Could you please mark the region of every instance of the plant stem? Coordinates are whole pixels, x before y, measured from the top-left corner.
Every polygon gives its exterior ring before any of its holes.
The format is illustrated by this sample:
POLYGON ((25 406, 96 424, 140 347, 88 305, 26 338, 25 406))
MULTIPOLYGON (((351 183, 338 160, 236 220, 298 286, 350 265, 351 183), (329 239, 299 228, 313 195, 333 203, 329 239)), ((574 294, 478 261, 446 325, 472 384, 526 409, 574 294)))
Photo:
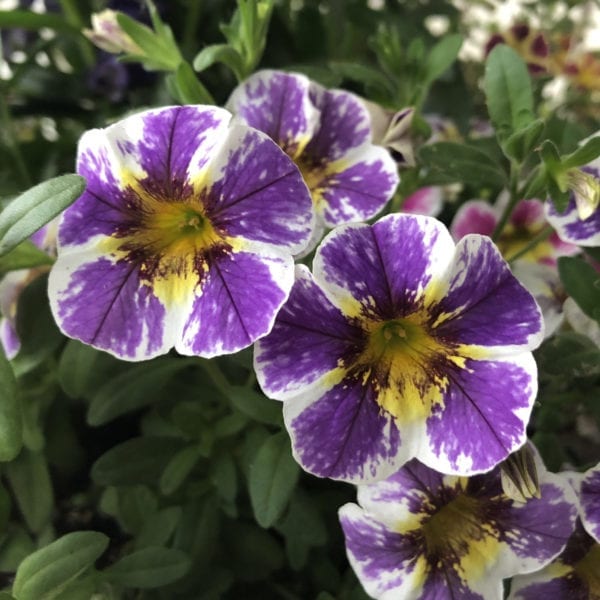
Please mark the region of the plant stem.
MULTIPOLYGON (((80 31, 88 25, 83 19, 79 11, 76 0, 60 0, 61 9, 66 19, 66 21, 75 27, 80 31)), ((94 51, 86 38, 81 35, 78 42, 84 61, 88 67, 92 67, 96 61, 94 51)))
POLYGON ((493 241, 497 241, 500 236, 510 217, 514 208, 518 202, 520 198, 517 187, 518 187, 518 170, 517 165, 513 162, 511 162, 510 191, 510 199, 501 216, 493 232, 491 237, 493 241))
POLYGON ((213 359, 200 359, 200 365, 209 376, 217 388, 225 397, 229 398, 229 395, 231 386, 219 367, 213 359))
POLYGON ((506 260, 512 264, 516 259, 520 258, 526 254, 534 248, 539 244, 547 239, 553 233, 554 230, 551 226, 547 226, 529 241, 530 242, 515 254, 506 260))

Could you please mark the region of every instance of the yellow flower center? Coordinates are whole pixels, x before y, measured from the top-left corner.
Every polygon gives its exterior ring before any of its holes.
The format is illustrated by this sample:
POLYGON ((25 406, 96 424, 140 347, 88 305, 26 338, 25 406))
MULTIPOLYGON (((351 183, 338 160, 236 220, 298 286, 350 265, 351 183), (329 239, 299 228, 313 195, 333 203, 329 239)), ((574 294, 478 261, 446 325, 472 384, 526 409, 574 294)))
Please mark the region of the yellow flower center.
POLYGON ((596 543, 584 557, 575 565, 574 570, 579 577, 588 584, 589 592, 589 597, 593 599, 600 599, 600 544, 596 543))

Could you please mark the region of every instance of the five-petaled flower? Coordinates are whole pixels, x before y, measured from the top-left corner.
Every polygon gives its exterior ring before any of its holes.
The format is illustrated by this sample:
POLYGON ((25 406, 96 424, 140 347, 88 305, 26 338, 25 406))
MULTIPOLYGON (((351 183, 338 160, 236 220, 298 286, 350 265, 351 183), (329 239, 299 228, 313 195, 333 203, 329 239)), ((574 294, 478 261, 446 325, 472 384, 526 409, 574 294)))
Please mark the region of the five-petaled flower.
POLYGON ((296 162, 310 190, 317 216, 317 225, 314 244, 325 228, 348 222, 366 220, 380 212, 393 193, 398 182, 397 165, 384 148, 373 144, 369 113, 359 98, 344 90, 328 90, 301 75, 267 70, 257 72, 235 89, 225 106, 249 125, 266 133, 296 162))
POLYGON ((284 418, 293 443, 294 456, 306 470, 316 475, 355 482, 369 482, 384 479, 413 457, 442 472, 468 476, 489 470, 526 441, 525 429, 537 390, 536 367, 531 352, 543 339, 541 316, 537 304, 511 273, 494 244, 484 236, 469 235, 455 246, 446 228, 432 217, 392 214, 372 225, 350 224, 335 228, 316 251, 312 276, 306 267, 297 266, 297 281, 269 336, 259 341, 255 354, 255 370, 265 394, 284 401, 284 418))
POLYGON ((311 236, 313 217, 309 193, 296 166, 267 136, 244 125, 231 123, 231 113, 216 107, 185 106, 151 110, 127 118, 107 128, 87 132, 80 140, 77 171, 87 179, 87 190, 65 213, 59 226, 58 257, 49 277, 49 296, 54 315, 63 333, 124 359, 143 360, 166 352, 174 346, 179 353, 209 357, 234 352, 249 345, 271 329, 276 313, 287 298, 293 282, 293 254, 302 251, 311 236))
POLYGON ((583 474, 569 473, 568 477, 579 499, 579 516, 577 520, 575 530, 569 539, 565 549, 557 559, 540 571, 515 578, 511 585, 510 600, 537 600, 541 598, 572 599, 595 599, 600 597, 600 463, 583 474))
POLYGON ((561 552, 573 530, 577 509, 575 496, 566 481, 545 471, 539 462, 540 495, 522 502, 511 499, 502 490, 499 467, 485 474, 470 478, 442 475, 413 460, 384 482, 358 487, 358 505, 351 503, 344 505, 339 512, 349 559, 365 590, 374 598, 385 600, 421 600, 437 598, 462 598, 472 600, 500 600, 503 596, 502 579, 542 568, 561 552))

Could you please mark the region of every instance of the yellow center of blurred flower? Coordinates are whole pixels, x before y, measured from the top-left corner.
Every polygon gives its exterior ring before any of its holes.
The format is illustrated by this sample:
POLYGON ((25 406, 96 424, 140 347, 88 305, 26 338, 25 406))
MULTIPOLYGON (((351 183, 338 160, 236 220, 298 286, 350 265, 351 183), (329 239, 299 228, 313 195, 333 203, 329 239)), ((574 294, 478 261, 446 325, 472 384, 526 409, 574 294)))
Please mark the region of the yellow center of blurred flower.
POLYGON ((584 557, 575 565, 574 570, 580 578, 588 584, 590 598, 600 598, 600 544, 596 543, 584 557))

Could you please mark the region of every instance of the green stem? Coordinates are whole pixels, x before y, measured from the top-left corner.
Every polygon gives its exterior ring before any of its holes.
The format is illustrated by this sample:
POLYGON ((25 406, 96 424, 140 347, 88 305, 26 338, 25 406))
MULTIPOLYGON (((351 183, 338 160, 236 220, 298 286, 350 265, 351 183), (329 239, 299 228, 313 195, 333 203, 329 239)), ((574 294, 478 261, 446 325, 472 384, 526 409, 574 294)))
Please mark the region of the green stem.
POLYGON ((209 376, 219 391, 227 398, 229 397, 231 386, 230 384, 214 360, 215 359, 200 359, 200 365, 209 376))
MULTIPOLYGON (((74 26, 80 31, 88 25, 83 19, 79 11, 76 0, 60 0, 61 9, 66 18, 67 22, 74 26)), ((94 51, 86 38, 82 36, 79 40, 79 45, 84 61, 88 67, 92 67, 96 61, 94 51)))
POLYGON ((196 40, 197 25, 202 11, 202 4, 201 0, 191 0, 187 5, 187 10, 183 33, 182 34, 182 45, 183 53, 187 56, 189 56, 194 48, 194 44, 196 40))
POLYGON ((510 199, 501 216, 493 232, 491 237, 493 241, 497 241, 500 236, 520 198, 517 188, 518 186, 518 170, 516 165, 513 161, 511 164, 510 188, 510 199))
POLYGON ((28 171, 26 164, 20 151, 19 145, 16 139, 10 111, 4 92, 0 92, 0 122, 7 138, 7 143, 8 149, 13 159, 22 183, 24 187, 31 187, 33 183, 28 171))
POLYGON ((552 234, 554 230, 551 226, 547 226, 535 236, 531 239, 529 243, 509 258, 506 260, 511 264, 519 258, 525 255, 539 244, 546 240, 552 234))

